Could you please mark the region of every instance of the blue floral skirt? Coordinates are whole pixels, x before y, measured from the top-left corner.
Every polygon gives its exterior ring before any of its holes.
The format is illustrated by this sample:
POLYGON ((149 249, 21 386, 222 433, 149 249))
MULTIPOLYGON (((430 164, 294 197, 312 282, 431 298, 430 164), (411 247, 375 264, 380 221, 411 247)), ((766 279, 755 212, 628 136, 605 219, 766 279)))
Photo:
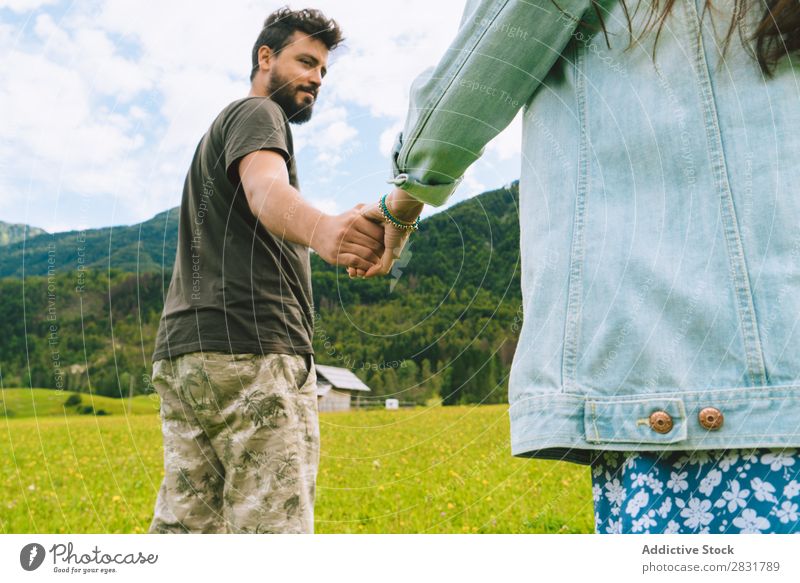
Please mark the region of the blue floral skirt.
POLYGON ((800 455, 796 449, 749 449, 684 452, 605 452, 591 465, 596 533, 800 533, 800 455))

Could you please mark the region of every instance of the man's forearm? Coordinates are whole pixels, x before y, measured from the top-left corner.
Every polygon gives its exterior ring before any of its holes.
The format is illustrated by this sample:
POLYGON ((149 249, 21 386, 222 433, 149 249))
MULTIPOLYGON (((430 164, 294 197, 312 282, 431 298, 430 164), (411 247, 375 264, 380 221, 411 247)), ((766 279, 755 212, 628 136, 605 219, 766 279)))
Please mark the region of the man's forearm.
POLYGON ((264 227, 274 235, 289 241, 310 247, 315 248, 315 235, 326 215, 305 201, 297 190, 290 185, 283 183, 276 179, 271 181, 255 191, 248 198, 249 205, 253 213, 259 220, 264 227))
POLYGON ((252 152, 239 161, 239 173, 250 210, 270 233, 279 238, 312 248, 325 261, 333 265, 343 265, 367 269, 379 262, 384 251, 383 239, 384 235, 383 228, 362 216, 358 206, 336 216, 327 215, 310 205, 290 183, 285 162, 278 153, 260 150, 252 152))
POLYGON ((383 251, 383 228, 363 217, 357 207, 336 216, 329 215, 315 208, 303 199, 298 191, 280 179, 267 179, 251 190, 248 199, 250 209, 266 229, 278 238, 310 247, 325 261, 334 265, 356 266, 365 270, 380 262, 383 251))

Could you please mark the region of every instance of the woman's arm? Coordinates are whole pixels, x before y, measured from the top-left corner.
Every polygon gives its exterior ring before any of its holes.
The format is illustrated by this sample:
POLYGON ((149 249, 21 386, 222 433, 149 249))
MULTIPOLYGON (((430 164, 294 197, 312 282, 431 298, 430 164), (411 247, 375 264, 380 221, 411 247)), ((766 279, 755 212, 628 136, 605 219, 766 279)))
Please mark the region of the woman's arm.
POLYGON ((456 188, 467 168, 482 154, 484 146, 508 125, 519 110, 534 94, 570 39, 582 15, 591 4, 590 0, 468 0, 457 35, 438 64, 418 77, 412 86, 410 105, 404 129, 397 139, 392 157, 394 184, 418 200, 436 206, 443 204, 456 188))

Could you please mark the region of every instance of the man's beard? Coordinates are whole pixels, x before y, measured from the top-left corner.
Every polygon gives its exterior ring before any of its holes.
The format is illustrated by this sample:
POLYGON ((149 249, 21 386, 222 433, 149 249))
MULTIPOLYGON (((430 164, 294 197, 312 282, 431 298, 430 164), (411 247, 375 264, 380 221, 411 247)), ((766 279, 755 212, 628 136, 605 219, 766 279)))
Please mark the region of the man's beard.
POLYGON ((299 91, 304 89, 311 91, 316 95, 316 89, 302 86, 292 87, 288 80, 279 75, 273 74, 271 80, 267 88, 267 92, 271 99, 279 105, 284 111, 290 123, 299 124, 305 123, 311 118, 314 101, 309 104, 303 103, 298 104, 296 99, 299 91))

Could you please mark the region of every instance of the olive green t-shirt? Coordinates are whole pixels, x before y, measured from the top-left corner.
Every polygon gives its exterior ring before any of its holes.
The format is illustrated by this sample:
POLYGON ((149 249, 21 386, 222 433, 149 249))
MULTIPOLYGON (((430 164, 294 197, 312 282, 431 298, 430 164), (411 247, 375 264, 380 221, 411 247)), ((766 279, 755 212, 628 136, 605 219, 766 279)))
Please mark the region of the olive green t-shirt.
POLYGON ((274 101, 264 97, 250 97, 233 102, 220 113, 198 145, 185 181, 180 212, 176 260, 158 331, 153 359, 172 358, 185 353, 200 351, 221 351, 231 353, 253 353, 312 354, 313 321, 309 248, 283 239, 270 233, 251 212, 238 176, 238 161, 249 153, 264 149, 276 151, 286 160, 290 183, 298 188, 290 128, 285 113, 274 101))

